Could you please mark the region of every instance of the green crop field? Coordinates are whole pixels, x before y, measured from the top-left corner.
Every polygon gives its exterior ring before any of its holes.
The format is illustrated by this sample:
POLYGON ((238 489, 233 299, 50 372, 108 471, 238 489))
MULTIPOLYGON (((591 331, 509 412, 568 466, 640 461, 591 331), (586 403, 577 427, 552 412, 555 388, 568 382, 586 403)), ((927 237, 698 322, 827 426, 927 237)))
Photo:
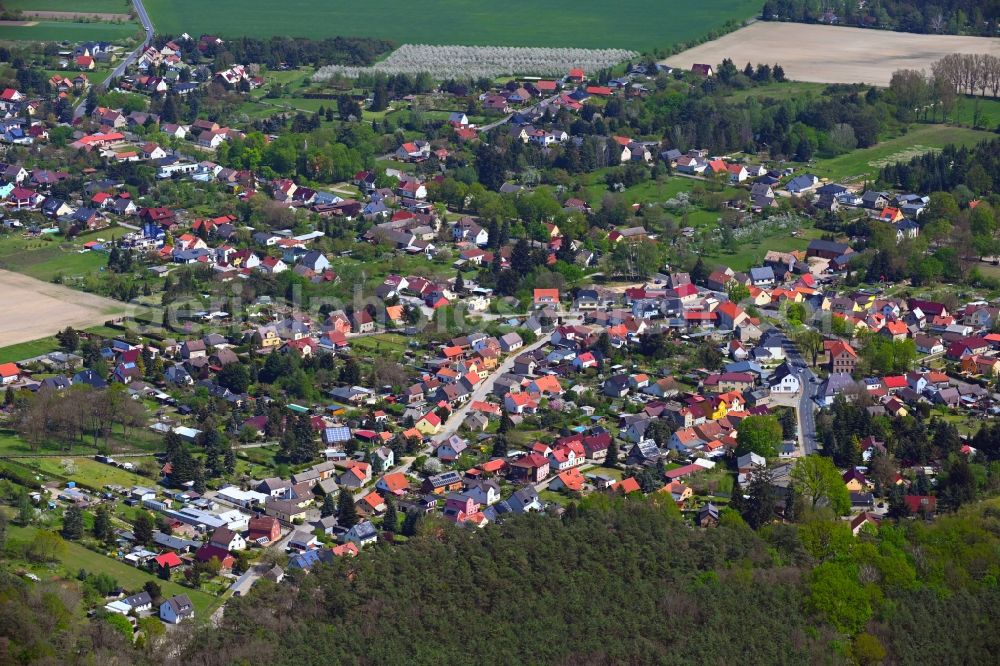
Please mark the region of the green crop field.
POLYGON ((100 13, 129 13, 132 8, 131 0, 5 0, 4 5, 7 10, 76 12, 77 13, 89 12, 100 13))
POLYGON ((280 3, 223 0, 207 3, 197 0, 146 0, 145 5, 158 33, 175 35, 185 32, 194 35, 209 33, 224 36, 262 36, 281 35, 315 38, 339 36, 365 36, 389 39, 399 43, 614 48, 642 51, 696 39, 734 19, 743 20, 759 12, 760 0, 707 0, 697 3, 674 0, 552 0, 543 3, 536 0, 513 0, 499 4, 485 0, 425 0, 419 3, 402 0, 372 0, 361 8, 344 0, 290 0, 280 3))
POLYGON ((16 25, 6 24, 0 25, 0 41, 19 41, 74 42, 98 40, 111 41, 120 41, 139 34, 140 30, 137 23, 79 22, 42 20, 35 22, 34 25, 16 25))
POLYGON ((850 152, 835 158, 819 159, 808 169, 821 178, 859 180, 875 175, 882 166, 897 161, 907 161, 922 154, 939 149, 948 144, 974 145, 978 142, 995 137, 992 133, 960 127, 937 124, 938 125, 918 125, 907 133, 881 141, 873 147, 850 152))

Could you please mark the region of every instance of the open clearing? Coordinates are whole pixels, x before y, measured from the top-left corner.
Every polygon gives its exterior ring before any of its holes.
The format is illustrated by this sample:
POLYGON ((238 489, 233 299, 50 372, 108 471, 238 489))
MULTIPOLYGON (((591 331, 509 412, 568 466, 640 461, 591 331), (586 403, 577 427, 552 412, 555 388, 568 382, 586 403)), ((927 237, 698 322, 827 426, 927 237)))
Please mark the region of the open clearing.
POLYGON ((727 56, 741 69, 748 60, 754 63, 780 63, 789 79, 823 83, 865 83, 887 87, 894 71, 901 69, 930 70, 931 63, 950 53, 989 53, 1000 57, 1000 40, 991 38, 903 33, 855 28, 775 22, 759 22, 671 57, 664 61, 673 66, 688 69, 695 63, 719 64, 727 56))
POLYGON ((914 157, 939 150, 949 144, 972 146, 981 141, 995 138, 994 134, 988 132, 953 126, 936 124, 937 125, 917 125, 907 133, 881 141, 873 147, 853 151, 834 158, 820 159, 808 170, 821 177, 858 183, 868 177, 874 177, 881 167, 897 162, 906 162, 914 157))
POLYGON ((128 305, 119 302, 0 269, 0 312, 7 313, 0 325, 0 347, 36 340, 51 335, 57 330, 70 326, 80 329, 99 324, 124 311, 128 305))
POLYGON ((288 0, 278 3, 260 0, 217 0, 207 4, 203 0, 146 0, 144 4, 159 33, 265 37, 273 35, 316 38, 340 36, 385 38, 400 43, 600 48, 620 48, 641 51, 698 38, 734 19, 742 21, 760 11, 760 0, 704 0, 695 4, 681 0, 620 0, 614 3, 603 0, 510 0, 501 4, 487 0, 371 0, 360 7, 345 0, 288 0))

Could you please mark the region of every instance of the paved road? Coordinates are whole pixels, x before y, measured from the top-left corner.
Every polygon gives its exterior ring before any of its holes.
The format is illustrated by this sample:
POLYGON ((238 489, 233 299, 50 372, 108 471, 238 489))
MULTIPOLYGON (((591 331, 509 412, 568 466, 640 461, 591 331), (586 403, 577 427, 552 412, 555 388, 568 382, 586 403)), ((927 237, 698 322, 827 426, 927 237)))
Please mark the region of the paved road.
POLYGON ((445 423, 443 431, 432 441, 425 453, 432 451, 439 444, 455 433, 468 415, 472 402, 485 400, 487 396, 491 394, 496 380, 512 370, 517 357, 523 354, 534 350, 547 344, 551 338, 551 333, 547 333, 539 338, 533 343, 508 356, 489 377, 478 385, 472 393, 469 400, 451 414, 445 423))
POLYGON ((793 342, 783 335, 782 340, 782 345, 791 364, 799 368, 799 377, 802 388, 800 392, 796 411, 798 419, 799 437, 804 454, 808 455, 816 452, 818 445, 816 437, 815 416, 814 412, 817 407, 815 398, 819 391, 820 384, 813 381, 816 376, 793 342))
POLYGON ((500 119, 481 127, 477 127, 476 130, 481 133, 490 131, 496 127, 504 124, 510 121, 513 116, 517 113, 527 113, 532 111, 537 107, 543 107, 548 105, 557 99, 558 99, 561 93, 559 93, 539 102, 535 105, 523 109, 519 109, 514 113, 512 113, 500 119))
MULTIPOLYGON (((141 0, 133 0, 137 15, 144 29, 144 40, 135 50, 128 54, 108 76, 105 80, 95 85, 101 90, 105 90, 111 80, 122 76, 128 66, 135 62, 144 49, 150 44, 154 35, 154 27, 141 0)), ((85 115, 86 97, 78 105, 74 112, 74 117, 78 118, 85 115)))

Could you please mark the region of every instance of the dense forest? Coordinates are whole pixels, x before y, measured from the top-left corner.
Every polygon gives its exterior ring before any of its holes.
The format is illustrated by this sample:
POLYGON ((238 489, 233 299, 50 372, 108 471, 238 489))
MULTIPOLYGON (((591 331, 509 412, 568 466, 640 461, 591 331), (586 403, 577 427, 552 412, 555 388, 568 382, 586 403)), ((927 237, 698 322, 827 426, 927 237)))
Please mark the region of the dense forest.
POLYGON ((961 146, 949 145, 939 152, 929 152, 905 162, 899 162, 887 165, 880 170, 879 181, 889 186, 917 192, 950 191, 963 186, 975 195, 990 192, 1000 191, 1000 139, 995 139, 983 142, 972 148, 961 146))
POLYGON ((991 664, 1000 642, 994 629, 1000 621, 1000 508, 985 503, 929 524, 910 519, 852 536, 847 523, 818 515, 804 518, 796 525, 768 525, 754 533, 735 512, 724 510, 720 527, 700 531, 683 526, 673 508, 653 501, 592 496, 560 517, 528 515, 473 535, 427 519, 405 548, 380 547, 370 554, 318 567, 279 586, 263 584, 247 597, 230 601, 221 627, 201 632, 181 657, 185 664, 328 663, 383 664, 420 663, 448 664, 482 660, 497 664, 714 663, 819 663, 991 664), (960 617, 960 631, 943 631, 960 617))
POLYGON ((761 11, 762 19, 803 22, 807 23, 834 22, 845 25, 919 33, 938 33, 995 36, 1000 15, 1000 6, 995 2, 984 2, 977 0, 882 0, 876 2, 859 2, 855 0, 832 0, 821 3, 811 0, 766 0, 761 11))

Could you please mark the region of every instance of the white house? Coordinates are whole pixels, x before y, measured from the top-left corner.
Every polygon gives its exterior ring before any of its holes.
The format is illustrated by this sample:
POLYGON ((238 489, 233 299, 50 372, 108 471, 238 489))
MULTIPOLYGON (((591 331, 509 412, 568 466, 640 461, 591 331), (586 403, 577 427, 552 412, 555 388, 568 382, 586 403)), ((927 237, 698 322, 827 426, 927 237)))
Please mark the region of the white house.
POLYGON ((770 389, 771 393, 784 394, 794 394, 799 392, 801 385, 800 381, 798 377, 787 363, 784 363, 777 368, 770 378, 770 389))
POLYGON ((182 620, 194 618, 194 608, 192 602, 186 594, 181 594, 170 598, 162 603, 160 607, 160 618, 164 621, 171 624, 179 624, 182 620))

